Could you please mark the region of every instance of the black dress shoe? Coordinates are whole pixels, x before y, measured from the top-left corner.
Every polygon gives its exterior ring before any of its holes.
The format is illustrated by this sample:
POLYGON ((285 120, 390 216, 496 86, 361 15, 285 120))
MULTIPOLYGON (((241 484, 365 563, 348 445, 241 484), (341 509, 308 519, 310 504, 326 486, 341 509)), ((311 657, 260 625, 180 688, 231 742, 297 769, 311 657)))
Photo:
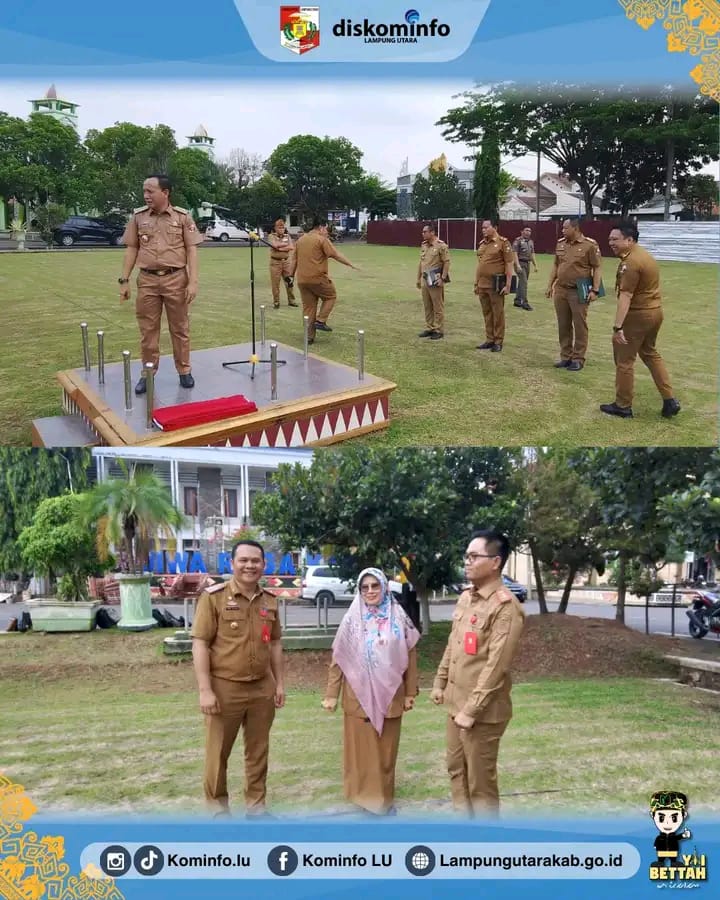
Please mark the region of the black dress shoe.
POLYGON ((326 323, 322 322, 316 320, 315 325, 316 330, 327 332, 332 332, 333 330, 332 328, 326 325, 326 323))
POLYGON ((147 389, 146 377, 141 377, 136 384, 134 390, 135 394, 138 396, 145 394, 147 389))
POLYGON ((583 369, 584 364, 578 360, 571 360, 565 368, 569 371, 579 371, 583 369))
POLYGON ((554 363, 554 367, 557 368, 568 368, 571 362, 570 360, 564 360, 562 359, 554 363))
POLYGON ((606 414, 624 418, 633 418, 633 412, 630 407, 625 408, 618 406, 614 401, 613 403, 600 405, 600 410, 606 414))
POLYGON ((523 305, 522 302, 523 301, 515 300, 513 304, 513 306, 517 307, 518 308, 522 308, 523 305))
POLYGON ((423 338, 429 337, 434 333, 430 328, 418 333, 418 337, 423 338))
POLYGON ((521 308, 528 311, 532 311, 533 308, 529 303, 526 302, 522 303, 521 308))
POLYGON ((443 338, 444 334, 440 332, 434 331, 429 335, 429 339, 432 340, 438 340, 443 338))
POLYGON ((179 382, 182 388, 193 388, 195 385, 195 381, 191 373, 179 374, 179 382))
POLYGON ((673 398, 663 400, 663 406, 661 411, 661 415, 666 418, 672 417, 679 413, 681 409, 679 402, 673 398))
POLYGON ((476 346, 476 349, 483 350, 490 350, 493 346, 494 348, 494 343, 491 341, 487 341, 479 345, 476 346))
POLYGON ((491 352, 501 352, 502 350, 502 344, 494 343, 489 348, 491 352))
POLYGON ((288 300, 288 306, 291 307, 298 307, 299 305, 296 301, 292 300, 288 300))

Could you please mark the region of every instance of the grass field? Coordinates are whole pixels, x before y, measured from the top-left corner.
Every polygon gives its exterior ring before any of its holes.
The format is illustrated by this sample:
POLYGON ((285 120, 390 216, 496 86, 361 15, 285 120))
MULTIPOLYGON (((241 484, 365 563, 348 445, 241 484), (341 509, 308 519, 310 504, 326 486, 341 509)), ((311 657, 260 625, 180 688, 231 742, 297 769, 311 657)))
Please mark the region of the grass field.
MULTIPOLYGON (((660 399, 644 365, 637 363, 634 420, 618 420, 599 413, 598 404, 614 399, 614 371, 610 341, 615 298, 600 300, 591 310, 588 366, 578 374, 552 368, 559 355, 554 310, 544 295, 551 259, 539 257, 540 272, 530 282, 531 313, 508 306, 506 344, 501 355, 474 350, 484 336, 481 310, 472 290, 474 255, 468 251, 452 252, 452 283, 446 291, 446 340, 431 343, 416 336, 424 327, 421 298, 415 287, 418 250, 348 243, 339 248, 363 268, 359 272, 331 263, 331 273, 337 282, 339 301, 332 318, 333 335, 320 334, 313 349, 327 358, 355 365, 357 328, 366 330, 366 371, 398 383, 392 399, 392 426, 386 434, 366 439, 387 446, 474 444, 497 445, 705 445, 717 443, 717 268, 709 264, 661 263, 666 318, 659 344, 684 411, 670 422, 659 418, 660 399)), ((59 388, 54 379, 56 371, 82 365, 79 322, 87 320, 91 332, 105 330, 106 361, 119 361, 122 349, 131 349, 137 370, 138 337, 132 304, 119 305, 116 280, 122 264, 120 251, 1 253, 0 257, 0 323, 4 349, 0 385, 0 426, 5 444, 28 445, 32 418, 60 413, 59 388)), ((195 350, 246 341, 250 339, 248 249, 206 248, 200 251, 200 291, 192 313, 192 339, 195 350)), ((284 306, 275 312, 271 308, 266 249, 256 250, 256 304, 268 303, 268 337, 299 347, 303 345, 301 311, 284 306)), ((610 288, 614 282, 615 260, 604 260, 604 282, 610 288)), ((171 352, 164 324, 161 353, 171 352)))
MULTIPOLYGON (((23 785, 41 810, 60 809, 202 814, 201 789, 204 738, 191 664, 163 659, 159 634, 124 635, 99 631, 91 635, 18 635, 1 639, 0 680, 3 701, 0 722, 0 770, 23 785)), ((691 795, 695 812, 720 810, 717 792, 707 789, 707 777, 720 753, 719 704, 715 695, 663 681, 640 678, 547 679, 516 684, 513 693, 515 715, 501 745, 500 778, 504 809, 509 814, 542 814, 633 810, 644 816, 649 793, 679 780, 691 795)), ((324 668, 315 657, 304 663, 297 652, 289 655, 289 697, 273 726, 268 799, 277 813, 300 814, 304 811, 347 811, 342 796, 342 716, 320 710, 324 668)), ((449 791, 444 759, 445 711, 432 705, 427 692, 431 679, 426 673, 415 710, 405 716, 397 772, 398 803, 402 814, 449 814, 449 791)), ((242 750, 238 744, 230 764, 231 790, 236 798, 242 786, 242 750)), ((437 646, 420 642, 421 668, 427 673, 436 664, 437 646)))

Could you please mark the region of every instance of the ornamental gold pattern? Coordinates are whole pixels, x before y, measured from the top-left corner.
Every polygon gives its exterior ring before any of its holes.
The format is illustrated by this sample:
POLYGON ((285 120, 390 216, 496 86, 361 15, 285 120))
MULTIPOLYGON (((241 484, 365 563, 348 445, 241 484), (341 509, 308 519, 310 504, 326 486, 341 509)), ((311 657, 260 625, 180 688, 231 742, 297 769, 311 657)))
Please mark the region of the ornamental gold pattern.
POLYGON ((690 76, 699 86, 701 93, 720 101, 720 2, 716 0, 619 0, 620 5, 625 9, 626 17, 637 22, 645 31, 662 20, 664 29, 668 32, 667 44, 669 52, 687 52, 692 56, 700 57, 700 63, 691 70, 690 76))
POLYGON ((0 896, 5 900, 125 900, 114 882, 95 866, 90 865, 78 875, 71 874, 69 865, 63 861, 65 853, 64 838, 57 836, 40 836, 33 831, 26 830, 26 823, 38 810, 21 785, 15 783, 0 772, 0 896))

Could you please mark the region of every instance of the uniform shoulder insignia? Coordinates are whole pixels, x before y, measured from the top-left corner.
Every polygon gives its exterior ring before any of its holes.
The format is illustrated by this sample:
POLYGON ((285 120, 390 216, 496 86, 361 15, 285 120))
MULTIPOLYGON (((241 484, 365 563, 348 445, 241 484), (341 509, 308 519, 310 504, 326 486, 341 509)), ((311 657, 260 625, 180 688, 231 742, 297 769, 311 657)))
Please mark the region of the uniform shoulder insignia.
POLYGON ((598 242, 594 239, 590 237, 586 236, 585 235, 585 239, 591 243, 597 245, 598 245, 598 242))
POLYGON ((228 586, 227 585, 227 582, 223 582, 215 584, 205 587, 205 593, 212 594, 216 593, 228 586))
POLYGON ((141 212, 149 210, 149 206, 145 205, 140 207, 133 210, 133 214, 137 214, 141 212))
POLYGON ((187 215, 189 211, 185 209, 180 207, 173 206, 173 208, 176 212, 187 215))

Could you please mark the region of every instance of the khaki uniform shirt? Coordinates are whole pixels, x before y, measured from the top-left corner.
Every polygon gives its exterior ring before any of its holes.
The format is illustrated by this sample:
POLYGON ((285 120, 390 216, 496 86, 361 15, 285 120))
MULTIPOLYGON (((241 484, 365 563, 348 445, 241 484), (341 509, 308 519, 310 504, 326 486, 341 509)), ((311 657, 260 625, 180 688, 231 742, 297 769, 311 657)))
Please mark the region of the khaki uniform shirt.
POLYGON ((581 235, 576 241, 569 241, 564 238, 560 238, 557 244, 555 253, 556 275, 557 286, 566 289, 576 289, 576 283, 578 279, 591 278, 594 270, 601 266, 601 256, 598 244, 594 239, 581 235))
POLYGON ((454 716, 461 711, 477 722, 496 723, 508 721, 512 715, 510 666, 517 649, 522 630, 525 615, 519 603, 508 589, 499 581, 479 592, 472 589, 464 591, 459 599, 454 612, 450 637, 434 681, 434 689, 444 690, 444 703, 450 715, 454 716), (468 653, 468 635, 475 635, 469 640, 476 641, 476 653, 468 653))
POLYGON ((295 273, 295 280, 299 283, 311 284, 321 282, 328 274, 328 258, 338 259, 338 254, 330 240, 314 230, 301 236, 295 246, 297 265, 295 273))
POLYGON ((450 263, 448 245, 437 238, 432 244, 426 240, 421 243, 420 254, 419 276, 423 273, 431 269, 441 269, 441 276, 444 278, 448 275, 450 263))
POLYGON ((477 287, 486 290, 494 290, 494 276, 506 274, 508 267, 512 270, 514 262, 513 250, 508 240, 498 234, 492 239, 483 239, 477 247, 477 265, 475 277, 475 283, 477 287))
POLYGON ((272 259, 281 260, 286 260, 290 256, 294 249, 294 243, 291 236, 286 232, 281 236, 272 231, 268 236, 267 240, 271 246, 270 255, 272 259))
POLYGON ((183 268, 187 263, 186 248, 200 244, 204 239, 189 213, 184 209, 170 205, 163 213, 156 213, 146 206, 137 209, 126 227, 122 240, 126 246, 139 248, 136 263, 139 268, 157 269, 166 267, 183 268))
POLYGON ((222 585, 217 585, 203 592, 199 599, 191 636, 205 641, 209 645, 210 661, 210 673, 212 677, 237 682, 247 682, 261 680, 270 673, 270 642, 281 640, 281 628, 278 616, 278 602, 274 595, 258 587, 253 597, 246 596, 234 579, 222 585))
POLYGON ((534 254, 534 242, 530 239, 519 237, 514 240, 511 248, 517 253, 519 261, 531 261, 534 254))
POLYGON ((635 244, 631 248, 626 255, 621 257, 616 276, 616 293, 627 292, 632 294, 629 310, 659 308, 661 303, 659 265, 652 255, 643 248, 635 244))
MULTIPOLYGON (((330 699, 337 699, 342 687, 342 707, 345 714, 357 718, 367 718, 367 714, 360 704, 355 693, 338 665, 334 662, 330 665, 326 697, 330 699)), ((404 701, 406 697, 415 697, 418 692, 417 652, 415 646, 409 651, 408 660, 408 667, 403 676, 403 680, 393 698, 384 718, 396 718, 402 716, 404 709, 404 701)))

